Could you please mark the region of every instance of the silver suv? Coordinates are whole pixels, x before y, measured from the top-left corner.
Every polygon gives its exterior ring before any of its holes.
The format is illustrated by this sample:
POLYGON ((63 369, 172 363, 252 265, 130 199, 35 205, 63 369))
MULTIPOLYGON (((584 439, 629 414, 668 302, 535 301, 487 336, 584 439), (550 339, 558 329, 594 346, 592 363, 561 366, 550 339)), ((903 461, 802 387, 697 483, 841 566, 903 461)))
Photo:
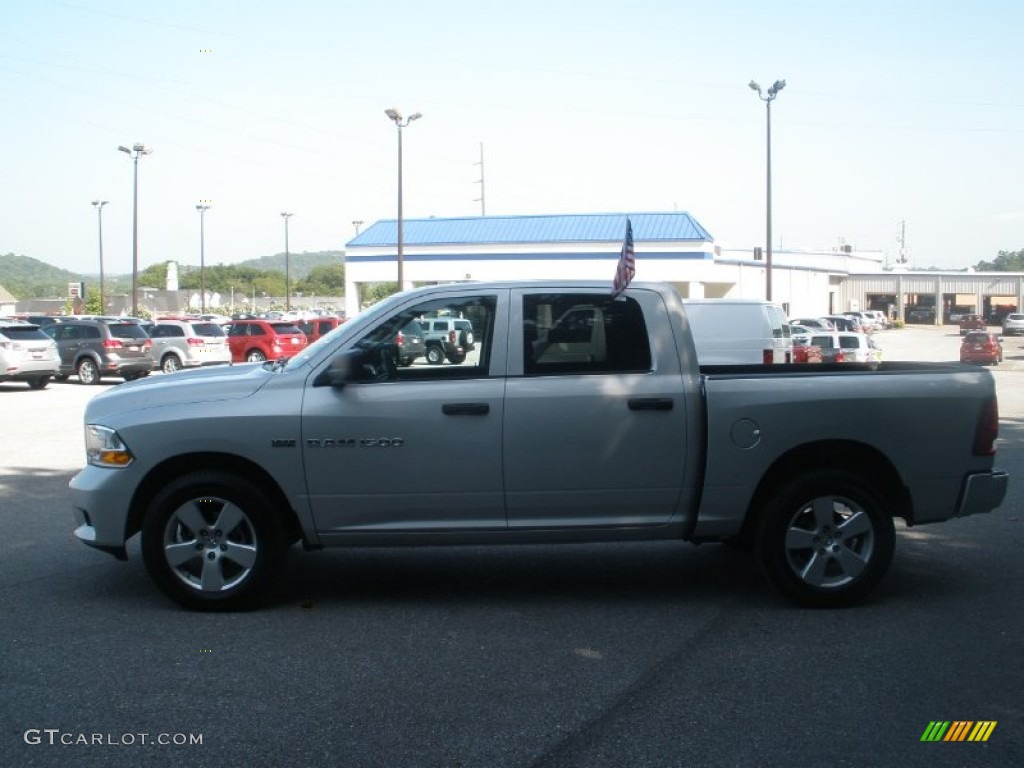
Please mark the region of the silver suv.
POLYGON ((44 389, 52 377, 58 373, 60 362, 55 342, 39 329, 38 325, 11 320, 0 320, 0 381, 25 381, 31 389, 44 389))
POLYGON ((165 373, 171 373, 186 368, 231 363, 231 353, 223 328, 217 323, 198 320, 159 319, 149 331, 152 342, 152 356, 155 364, 165 373))
POLYGON ((454 363, 460 363, 465 359, 466 353, 475 349, 475 339, 473 327, 468 319, 448 317, 424 317, 419 321, 424 331, 425 358, 429 364, 441 364, 446 359, 454 363))
POLYGON ((1018 313, 1009 313, 1003 320, 1002 332, 1004 336, 1008 336, 1024 334, 1024 314, 1018 313))

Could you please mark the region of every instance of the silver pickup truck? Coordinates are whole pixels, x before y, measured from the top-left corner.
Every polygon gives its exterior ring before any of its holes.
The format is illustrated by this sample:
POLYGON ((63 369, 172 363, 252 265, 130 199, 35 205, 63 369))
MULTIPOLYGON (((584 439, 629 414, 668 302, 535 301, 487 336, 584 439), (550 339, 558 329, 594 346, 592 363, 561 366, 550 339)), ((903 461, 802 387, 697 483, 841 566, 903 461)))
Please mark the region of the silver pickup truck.
POLYGON ((958 364, 884 363, 876 370, 788 365, 699 368, 682 300, 669 285, 639 283, 614 299, 606 284, 520 283, 437 285, 393 296, 341 326, 291 359, 184 372, 117 386, 91 400, 85 415, 87 465, 71 480, 70 491, 79 540, 124 559, 127 539, 140 532, 144 564, 161 591, 187 607, 199 610, 249 608, 279 586, 287 548, 300 540, 305 547, 680 539, 695 542, 735 541, 752 548, 768 579, 785 595, 807 606, 839 606, 861 599, 882 579, 894 554, 894 517, 914 526, 992 511, 1005 496, 1008 475, 993 468, 999 416, 991 374, 958 364), (395 334, 412 320, 441 314, 470 320, 476 344, 459 364, 397 366, 395 334))

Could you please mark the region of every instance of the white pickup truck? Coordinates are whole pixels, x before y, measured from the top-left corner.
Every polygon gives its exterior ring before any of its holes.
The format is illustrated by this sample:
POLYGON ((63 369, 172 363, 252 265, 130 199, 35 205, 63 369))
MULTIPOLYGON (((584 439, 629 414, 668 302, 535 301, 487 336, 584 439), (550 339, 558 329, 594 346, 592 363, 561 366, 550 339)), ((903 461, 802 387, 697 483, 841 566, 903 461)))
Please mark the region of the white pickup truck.
POLYGON ((290 359, 162 375, 112 388, 89 402, 85 416, 87 464, 69 484, 78 539, 124 560, 127 540, 140 531, 143 560, 155 583, 171 598, 192 609, 234 609, 259 603, 279 584, 287 548, 299 540, 305 547, 679 539, 694 542, 735 541, 752 547, 768 579, 786 596, 808 606, 839 606, 862 598, 881 580, 894 554, 894 517, 916 526, 990 511, 1002 503, 1009 478, 993 467, 999 420, 993 378, 987 371, 955 364, 883 363, 877 370, 824 366, 699 367, 682 300, 670 285, 639 283, 614 299, 606 284, 518 283, 439 285, 399 294, 372 307, 290 359), (412 320, 440 314, 471 320, 476 346, 459 364, 397 366, 394 335, 412 320))

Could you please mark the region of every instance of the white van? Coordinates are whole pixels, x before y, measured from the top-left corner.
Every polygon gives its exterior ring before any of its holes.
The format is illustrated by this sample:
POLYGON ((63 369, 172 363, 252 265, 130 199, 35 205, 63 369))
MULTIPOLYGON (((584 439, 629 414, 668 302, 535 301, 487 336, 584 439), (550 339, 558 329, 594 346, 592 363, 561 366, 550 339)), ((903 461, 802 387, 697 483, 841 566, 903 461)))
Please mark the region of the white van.
POLYGON ((698 363, 703 365, 792 363, 792 341, 785 313, 780 305, 763 300, 724 299, 687 299, 683 301, 697 350, 698 363))

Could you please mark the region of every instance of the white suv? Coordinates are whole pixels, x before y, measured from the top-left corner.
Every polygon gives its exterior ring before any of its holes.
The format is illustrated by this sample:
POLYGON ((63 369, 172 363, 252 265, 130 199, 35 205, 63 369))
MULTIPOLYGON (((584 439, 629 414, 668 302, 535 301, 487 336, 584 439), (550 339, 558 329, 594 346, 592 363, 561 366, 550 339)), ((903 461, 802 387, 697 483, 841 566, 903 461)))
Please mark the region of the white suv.
POLYGON ((31 389, 44 389, 52 377, 58 373, 60 363, 56 343, 40 330, 39 326, 15 320, 0 319, 0 381, 25 381, 31 389))
POLYGON ((1004 336, 1008 336, 1024 334, 1024 314, 1018 313, 1009 313, 1003 320, 1002 332, 1004 336))
POLYGON ((447 358, 450 362, 457 363, 465 359, 466 353, 475 349, 475 337, 472 325, 468 319, 448 317, 424 317, 419 320, 424 332, 425 356, 429 364, 440 364, 447 358))
POLYGON ((165 373, 172 373, 183 368, 231 363, 231 353, 222 325, 212 321, 168 319, 159 319, 149 331, 152 342, 152 355, 155 364, 165 373))

